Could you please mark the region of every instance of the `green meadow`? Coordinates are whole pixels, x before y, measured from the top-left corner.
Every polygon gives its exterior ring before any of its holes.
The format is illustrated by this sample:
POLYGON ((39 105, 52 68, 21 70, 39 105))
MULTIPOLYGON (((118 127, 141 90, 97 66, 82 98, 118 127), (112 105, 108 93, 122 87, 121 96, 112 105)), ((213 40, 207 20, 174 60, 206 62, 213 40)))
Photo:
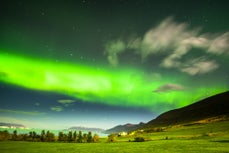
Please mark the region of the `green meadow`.
POLYGON ((209 153, 224 153, 229 152, 229 121, 220 121, 222 122, 209 123, 207 124, 189 125, 177 127, 169 127, 166 131, 162 132, 144 133, 138 133, 137 136, 145 137, 146 141, 144 142, 133 142, 135 136, 116 137, 116 141, 108 143, 106 138, 100 138, 100 142, 96 143, 71 143, 49 142, 39 142, 5 141, 0 142, 0 152, 3 153, 150 153, 148 152, 157 153, 194 153, 198 152, 209 153))

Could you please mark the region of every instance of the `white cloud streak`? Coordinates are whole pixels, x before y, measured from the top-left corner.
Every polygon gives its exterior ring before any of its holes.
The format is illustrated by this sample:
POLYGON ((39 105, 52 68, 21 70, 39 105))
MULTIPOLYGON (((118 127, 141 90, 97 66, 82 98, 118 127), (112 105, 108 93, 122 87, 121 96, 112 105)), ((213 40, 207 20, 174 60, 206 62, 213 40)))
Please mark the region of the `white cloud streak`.
POLYGON ((212 40, 212 41, 209 48, 208 47, 208 52, 216 54, 221 54, 225 53, 229 54, 229 32, 228 32, 224 33, 225 34, 219 36, 212 40))
POLYGON ((63 108, 60 106, 52 106, 54 107, 50 107, 50 110, 54 111, 59 112, 63 111, 63 108))
POLYGON ((70 104, 76 102, 75 100, 67 99, 62 99, 58 100, 58 103, 65 104, 70 104))
POLYGON ((105 47, 106 48, 105 53, 108 55, 107 58, 110 64, 115 67, 116 66, 117 66, 119 62, 118 59, 118 54, 120 54, 120 53, 125 51, 126 47, 124 42, 120 40, 116 40, 118 41, 113 41, 108 43, 105 47))
POLYGON ((45 115, 46 113, 45 112, 33 111, 28 111, 16 110, 4 109, 0 109, 0 113, 8 113, 12 114, 27 115, 37 116, 40 115, 45 115))
POLYGON ((118 63, 118 54, 128 49, 133 49, 137 53, 141 55, 144 60, 150 55, 163 53, 168 55, 161 62, 160 66, 166 68, 175 68, 181 71, 190 75, 204 74, 216 70, 220 65, 214 60, 200 59, 200 57, 194 57, 190 61, 186 61, 182 60, 185 55, 192 51, 193 48, 202 49, 206 57, 210 54, 218 55, 223 54, 229 55, 229 31, 222 34, 215 34, 209 33, 201 34, 201 28, 190 28, 189 24, 183 23, 176 23, 171 16, 164 20, 157 26, 147 31, 143 37, 133 38, 125 43, 119 40, 115 42, 108 44, 106 48, 106 52, 108 52, 108 59, 110 63, 115 67, 118 63))
POLYGON ((59 102, 57 103, 60 103, 64 105, 66 107, 67 107, 71 105, 76 102, 75 100, 67 99, 61 99, 57 101, 59 102))
POLYGON ((140 51, 143 58, 144 58, 153 53, 165 52, 170 51, 167 49, 176 48, 180 46, 180 42, 186 38, 197 35, 199 29, 195 29, 191 31, 188 31, 188 27, 186 23, 179 24, 175 22, 173 22, 173 18, 169 17, 162 22, 157 27, 153 28, 146 33, 143 38, 142 41, 140 48, 140 51))
POLYGON ((202 74, 210 72, 218 68, 218 64, 214 61, 212 60, 208 60, 201 58, 196 58, 198 59, 194 59, 188 62, 185 66, 181 66, 180 68, 182 72, 188 73, 190 75, 202 74))
POLYGON ((156 92, 165 92, 178 91, 182 91, 187 89, 183 86, 182 85, 169 83, 170 84, 165 84, 160 86, 155 90, 153 91, 156 92))

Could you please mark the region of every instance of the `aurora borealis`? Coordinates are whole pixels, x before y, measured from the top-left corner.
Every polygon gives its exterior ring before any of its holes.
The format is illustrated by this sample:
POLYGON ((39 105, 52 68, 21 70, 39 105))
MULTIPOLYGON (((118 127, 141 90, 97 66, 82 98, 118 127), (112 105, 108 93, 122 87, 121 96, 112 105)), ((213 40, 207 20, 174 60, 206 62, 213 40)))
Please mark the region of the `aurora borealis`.
POLYGON ((1 18, 0 57, 0 89, 1 95, 0 122, 15 122, 32 127, 61 129, 76 125, 105 128, 109 128, 119 124, 130 123, 147 122, 161 113, 168 110, 182 107, 212 95, 229 90, 229 73, 228 68, 229 60, 229 21, 227 15, 227 6, 219 2, 203 1, 196 6, 193 2, 180 2, 172 3, 168 1, 121 1, 101 2, 86 0, 84 1, 51 2, 21 1, 9 1, 3 5, 1 18))

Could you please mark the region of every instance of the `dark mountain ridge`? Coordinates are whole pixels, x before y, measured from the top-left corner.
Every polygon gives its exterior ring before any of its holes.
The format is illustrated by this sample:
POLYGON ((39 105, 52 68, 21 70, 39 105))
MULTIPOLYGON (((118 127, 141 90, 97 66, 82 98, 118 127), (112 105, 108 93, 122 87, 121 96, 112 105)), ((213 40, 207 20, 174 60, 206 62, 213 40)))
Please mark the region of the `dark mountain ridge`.
POLYGON ((135 130, 143 126, 144 125, 146 124, 142 122, 138 123, 140 124, 132 124, 128 123, 124 125, 119 125, 105 131, 104 132, 104 133, 109 134, 113 133, 128 132, 135 130))
POLYGON ((104 130, 105 129, 97 128, 86 127, 78 126, 74 126, 67 129, 70 130, 74 130, 79 131, 83 131, 86 132, 84 131, 98 132, 103 132, 104 130))
POLYGON ((213 117, 224 115, 229 116, 229 91, 222 93, 206 98, 190 105, 177 109, 171 110, 160 115, 157 118, 150 121, 144 126, 146 127, 159 126, 165 126, 178 124, 191 122, 213 117))
POLYGON ((21 124, 9 123, 5 123, 1 122, 0 125, 0 126, 5 127, 12 128, 10 127, 19 128, 25 128, 25 126, 21 124))

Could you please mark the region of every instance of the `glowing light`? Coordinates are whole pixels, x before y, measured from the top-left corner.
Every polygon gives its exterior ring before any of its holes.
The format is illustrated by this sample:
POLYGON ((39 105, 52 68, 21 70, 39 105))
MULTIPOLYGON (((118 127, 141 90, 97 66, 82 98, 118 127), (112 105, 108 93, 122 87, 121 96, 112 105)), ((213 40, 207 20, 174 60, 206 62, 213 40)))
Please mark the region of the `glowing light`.
MULTIPOLYGON (((186 89, 177 91, 161 92, 153 92, 160 87, 170 83, 171 79, 167 78, 151 80, 151 81, 145 79, 144 73, 140 70, 131 68, 113 69, 104 68, 103 72, 95 67, 78 64, 66 63, 57 63, 45 60, 31 58, 0 53, 0 81, 30 89, 48 91, 56 92, 68 95, 88 102, 105 103, 103 104, 136 107, 141 107, 159 112, 173 108, 180 107, 193 102, 197 99, 203 98, 202 95, 198 95, 199 92, 203 93, 203 86, 196 89, 192 89, 192 94, 186 89), (194 99, 192 95, 196 95, 194 99)), ((219 86, 208 90, 209 96, 226 90, 227 89, 219 85, 219 86)), ((171 82, 173 83, 183 83, 178 80, 171 82)))

